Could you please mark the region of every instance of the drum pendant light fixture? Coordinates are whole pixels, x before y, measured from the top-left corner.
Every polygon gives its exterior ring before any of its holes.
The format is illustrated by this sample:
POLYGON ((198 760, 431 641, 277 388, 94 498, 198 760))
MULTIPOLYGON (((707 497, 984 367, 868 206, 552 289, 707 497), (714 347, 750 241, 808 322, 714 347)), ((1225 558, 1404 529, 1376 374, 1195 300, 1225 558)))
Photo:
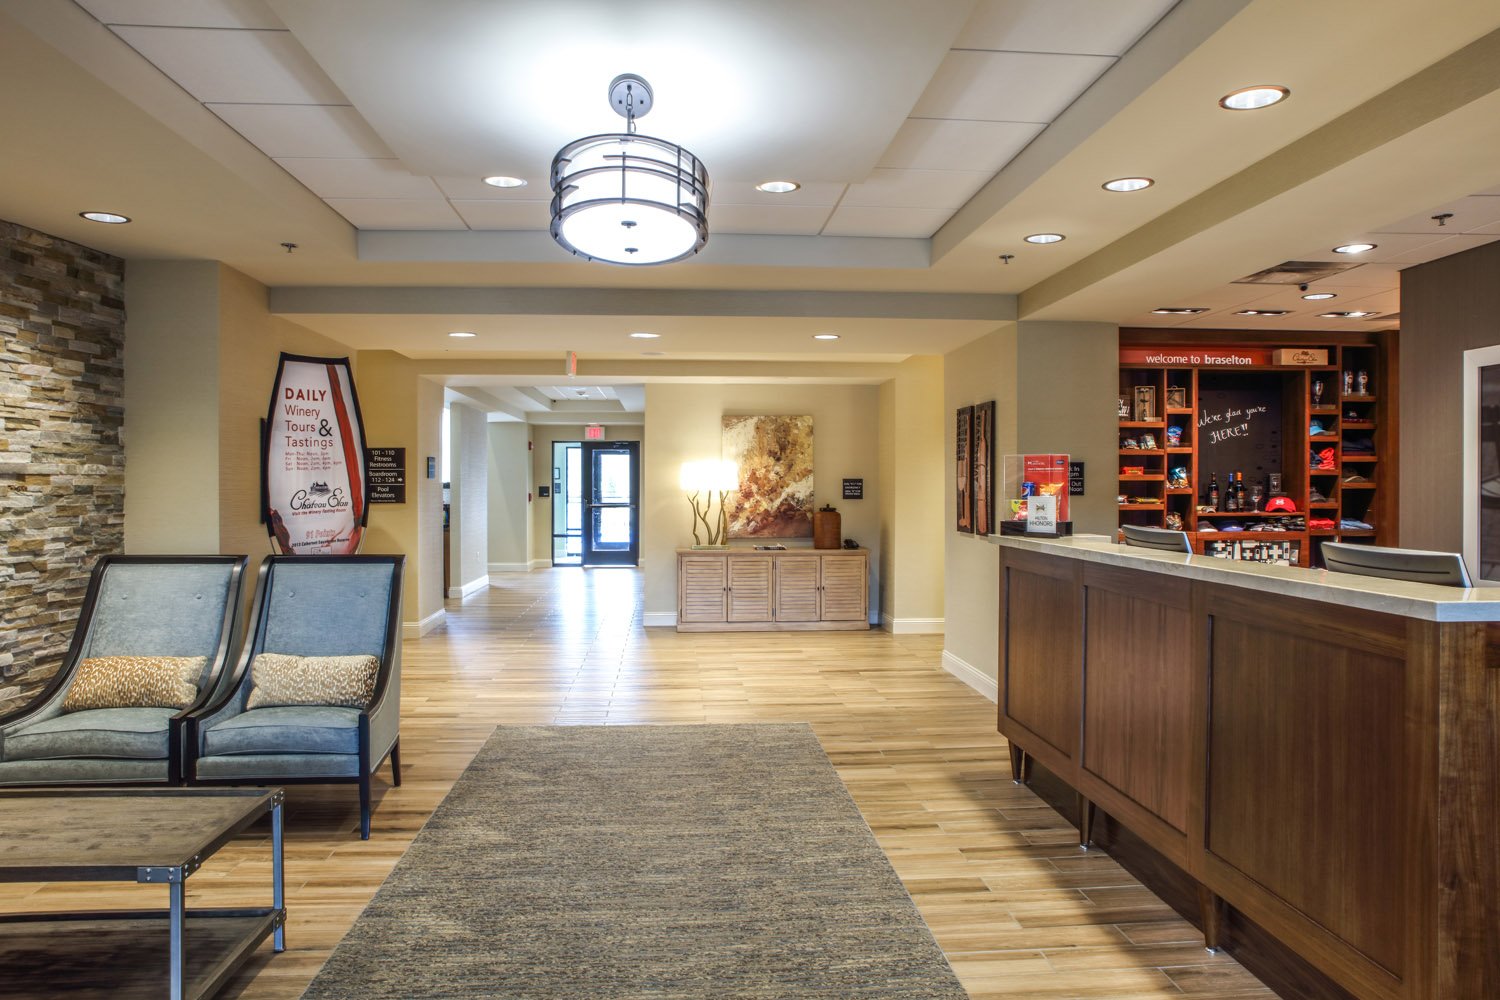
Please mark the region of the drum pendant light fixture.
POLYGON ((551 236, 565 249, 584 259, 638 266, 671 263, 696 254, 707 244, 709 179, 702 161, 680 146, 657 138, 636 134, 636 120, 649 112, 654 99, 650 86, 639 75, 621 74, 609 84, 610 106, 627 121, 626 132, 590 136, 570 142, 555 155, 552 166, 551 236))

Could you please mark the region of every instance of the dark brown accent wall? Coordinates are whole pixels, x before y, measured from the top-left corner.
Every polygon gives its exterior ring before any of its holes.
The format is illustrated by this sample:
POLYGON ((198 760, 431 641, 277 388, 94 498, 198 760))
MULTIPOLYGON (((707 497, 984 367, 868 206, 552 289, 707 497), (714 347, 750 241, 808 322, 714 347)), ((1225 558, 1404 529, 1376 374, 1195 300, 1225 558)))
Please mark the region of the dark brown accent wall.
POLYGON ((1401 406, 1400 495, 1407 500, 1401 512, 1401 545, 1412 548, 1459 551, 1462 546, 1463 351, 1500 344, 1500 243, 1493 243, 1402 271, 1401 278, 1400 402, 1401 406))
POLYGON ((0 221, 0 714, 35 694, 56 668, 70 638, 93 562, 102 554, 121 551, 123 541, 124 454, 121 441, 124 337, 123 260, 14 224, 0 221))

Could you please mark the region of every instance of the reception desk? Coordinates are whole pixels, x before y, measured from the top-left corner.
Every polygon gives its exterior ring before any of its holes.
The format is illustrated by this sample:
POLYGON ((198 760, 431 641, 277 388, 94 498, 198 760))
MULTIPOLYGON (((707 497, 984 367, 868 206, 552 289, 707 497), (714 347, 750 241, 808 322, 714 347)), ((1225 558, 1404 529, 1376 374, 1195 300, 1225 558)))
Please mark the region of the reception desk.
POLYGON ((1217 947, 1230 906, 1353 995, 1363 998, 1500 998, 1500 661, 1500 588, 1457 589, 1125 548, 1100 537, 1047 540, 993 538, 1000 549, 999 730, 1012 744, 1012 768, 1024 779, 1032 759, 1077 790, 1085 844, 1097 809, 1197 881, 1207 944, 1217 947))

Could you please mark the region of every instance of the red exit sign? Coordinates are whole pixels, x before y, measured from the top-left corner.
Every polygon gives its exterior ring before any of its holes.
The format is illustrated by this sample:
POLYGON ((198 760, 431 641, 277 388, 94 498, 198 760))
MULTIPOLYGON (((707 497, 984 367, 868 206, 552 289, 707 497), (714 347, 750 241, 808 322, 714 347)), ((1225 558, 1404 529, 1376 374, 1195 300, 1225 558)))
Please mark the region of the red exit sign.
POLYGON ((585 440, 602 440, 604 437, 604 428, 600 425, 589 425, 585 427, 585 440))

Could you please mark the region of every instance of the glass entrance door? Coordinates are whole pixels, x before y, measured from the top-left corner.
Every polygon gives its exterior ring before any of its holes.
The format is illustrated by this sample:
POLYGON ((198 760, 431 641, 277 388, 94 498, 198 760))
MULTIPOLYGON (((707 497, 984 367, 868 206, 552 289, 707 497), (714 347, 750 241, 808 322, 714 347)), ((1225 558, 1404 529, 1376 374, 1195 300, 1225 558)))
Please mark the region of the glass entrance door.
POLYGON ((583 442, 582 447, 583 495, 586 499, 582 538, 582 561, 584 565, 637 565, 639 558, 639 442, 583 442))

